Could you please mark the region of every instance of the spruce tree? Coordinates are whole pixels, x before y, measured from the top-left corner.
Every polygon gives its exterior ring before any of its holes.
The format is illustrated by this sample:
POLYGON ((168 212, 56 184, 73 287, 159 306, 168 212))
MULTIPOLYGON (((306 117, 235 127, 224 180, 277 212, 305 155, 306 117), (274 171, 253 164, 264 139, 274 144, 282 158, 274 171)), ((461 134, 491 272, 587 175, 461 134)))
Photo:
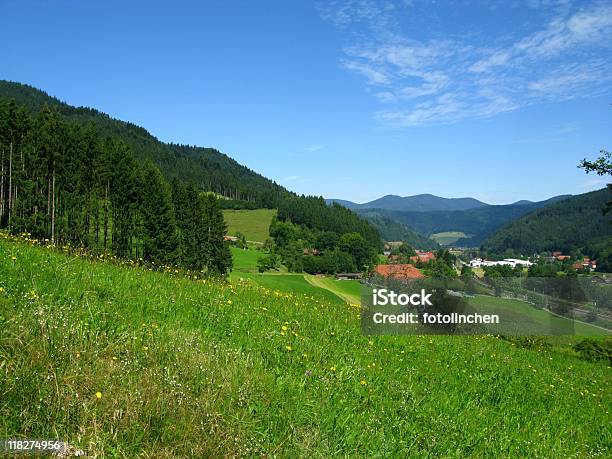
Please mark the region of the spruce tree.
POLYGON ((232 267, 232 258, 228 243, 223 239, 227 233, 227 229, 218 200, 214 195, 208 193, 201 195, 200 200, 202 212, 200 235, 203 236, 204 242, 205 253, 203 254, 205 258, 205 267, 210 274, 216 274, 225 275, 232 267))
POLYGON ((150 161, 144 164, 142 176, 141 202, 140 206, 143 228, 143 259, 159 264, 168 263, 174 263, 176 259, 178 244, 177 232, 170 188, 157 167, 150 161))

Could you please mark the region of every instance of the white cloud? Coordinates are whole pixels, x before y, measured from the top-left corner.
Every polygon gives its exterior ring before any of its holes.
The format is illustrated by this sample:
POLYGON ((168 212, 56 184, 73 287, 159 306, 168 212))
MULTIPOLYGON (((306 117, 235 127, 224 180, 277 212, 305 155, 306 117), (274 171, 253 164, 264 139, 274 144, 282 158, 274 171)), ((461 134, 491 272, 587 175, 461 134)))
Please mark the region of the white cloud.
POLYGON ((325 146, 320 144, 312 144, 314 145, 307 146, 305 149, 306 151, 311 152, 319 151, 325 148, 325 146))
POLYGON ((370 84, 386 84, 390 83, 390 80, 383 70, 377 69, 372 65, 360 62, 354 61, 343 61, 342 66, 346 69, 355 71, 365 76, 370 84))
POLYGON ((383 104, 394 106, 378 110, 374 116, 383 123, 395 126, 413 126, 451 122, 466 118, 487 117, 536 103, 541 100, 555 101, 607 92, 611 78, 609 53, 612 45, 612 3, 581 3, 578 10, 565 0, 535 0, 530 6, 549 16, 540 27, 518 37, 491 37, 490 43, 468 38, 418 40, 395 23, 401 9, 411 7, 407 4, 361 0, 350 0, 346 2, 336 2, 321 15, 340 27, 355 27, 362 33, 350 33, 352 43, 343 50, 342 67, 363 76, 373 95, 383 104))

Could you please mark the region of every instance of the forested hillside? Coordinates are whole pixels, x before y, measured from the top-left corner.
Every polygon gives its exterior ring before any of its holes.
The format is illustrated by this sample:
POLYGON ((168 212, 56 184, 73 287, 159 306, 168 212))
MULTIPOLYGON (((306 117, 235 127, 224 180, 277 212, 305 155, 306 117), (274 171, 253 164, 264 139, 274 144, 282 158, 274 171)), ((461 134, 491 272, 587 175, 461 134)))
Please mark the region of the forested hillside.
MULTIPOLYGON (((42 109, 45 104, 61 115, 64 119, 82 126, 92 122, 101 136, 123 141, 131 149, 136 160, 142 161, 151 160, 157 165, 168 181, 175 177, 192 182, 205 191, 212 191, 222 196, 241 202, 239 207, 275 207, 280 197, 287 194, 287 190, 266 178, 241 165, 231 158, 215 149, 165 143, 158 140, 145 129, 132 123, 115 119, 95 109, 84 107, 73 107, 42 91, 27 85, 0 80, 0 100, 13 100, 19 105, 23 105, 31 116, 42 109)), ((236 207, 235 202, 230 205, 236 207)))
POLYGON ((109 253, 122 258, 139 258, 158 265, 169 264, 216 274, 225 274, 231 267, 231 256, 224 240, 226 230, 218 200, 213 194, 206 194, 177 180, 170 185, 152 162, 138 163, 127 143, 110 136, 102 136, 92 122, 84 125, 64 119, 55 109, 45 106, 31 117, 27 107, 0 101, 0 227, 15 233, 27 233, 37 239, 45 239, 56 245, 84 248, 97 253, 109 253))
POLYGON ((472 237, 461 239, 455 244, 466 246, 479 246, 486 238, 494 233, 499 227, 534 210, 563 199, 568 196, 558 196, 545 201, 538 202, 521 205, 494 205, 457 211, 407 212, 379 210, 380 215, 385 215, 413 229, 424 236, 447 231, 460 231, 472 237))
MULTIPOLYGON (((340 206, 327 206, 322 198, 299 196, 241 165, 214 149, 162 143, 139 126, 112 118, 94 109, 72 107, 34 88, 0 80, 0 140, 1 156, 0 211, 1 226, 16 232, 26 231, 52 241, 112 252, 122 257, 140 257, 160 263, 178 263, 190 268, 226 272, 231 265, 229 253, 223 242, 225 227, 219 208, 278 208, 279 221, 300 227, 300 250, 313 245, 320 233, 334 234, 336 244, 345 233, 362 238, 370 254, 380 247, 380 237, 376 229, 360 216, 340 206), (204 233, 215 240, 205 241, 204 233), (201 226, 211 224, 215 230, 201 226)), ((357 254, 358 263, 362 265, 362 257, 357 254)))
POLYGON ((483 248, 486 252, 501 254, 510 252, 527 255, 544 251, 560 250, 568 254, 577 250, 598 260, 598 266, 607 271, 612 270, 612 218, 610 214, 604 215, 603 210, 611 196, 607 188, 597 191, 579 195, 535 211, 516 220, 498 231, 483 243, 483 248))

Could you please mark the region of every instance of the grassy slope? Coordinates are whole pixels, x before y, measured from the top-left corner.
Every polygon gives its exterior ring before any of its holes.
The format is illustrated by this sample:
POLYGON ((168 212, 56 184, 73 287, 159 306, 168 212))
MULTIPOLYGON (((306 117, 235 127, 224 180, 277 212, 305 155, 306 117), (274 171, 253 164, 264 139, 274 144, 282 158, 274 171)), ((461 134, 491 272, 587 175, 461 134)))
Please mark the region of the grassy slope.
POLYGON ((462 238, 467 237, 465 233, 457 231, 449 231, 443 232, 433 234, 429 237, 441 245, 449 245, 453 243, 462 238))
POLYGON ((241 249, 234 247, 230 247, 232 255, 233 263, 233 270, 240 272, 257 272, 257 261, 260 256, 264 255, 264 253, 253 249, 241 249))
POLYGON ((346 302, 353 304, 360 304, 361 300, 361 284, 357 281, 349 280, 339 281, 329 277, 315 276, 306 274, 304 277, 308 283, 315 287, 328 290, 333 293, 346 302))
POLYGON ((335 455, 524 457, 529 456, 561 457, 610 454, 610 370, 605 364, 585 362, 565 353, 520 348, 493 337, 364 337, 359 330, 358 310, 344 304, 247 285, 197 281, 167 274, 67 257, 56 252, 0 240, 0 431, 4 437, 61 437, 84 448, 91 454, 126 457, 194 457, 248 455, 311 456, 327 457, 335 455))
POLYGON ((327 293, 327 290, 345 302, 356 304, 360 303, 361 283, 354 281, 337 281, 333 278, 312 276, 305 274, 283 274, 276 272, 269 272, 261 274, 257 272, 257 259, 264 253, 251 249, 244 250, 233 247, 231 248, 234 264, 234 270, 231 275, 231 279, 250 279, 259 285, 284 291, 322 296, 330 300, 334 298, 327 293))
POLYGON ((224 210, 223 214, 228 227, 228 234, 234 236, 237 232, 241 232, 245 236, 248 241, 263 242, 269 237, 269 229, 272 219, 276 214, 276 210, 268 209, 257 209, 255 210, 224 210))
POLYGON ((284 292, 305 295, 332 303, 339 304, 343 301, 333 293, 326 289, 315 287, 306 281, 303 274, 295 273, 233 273, 231 277, 233 281, 238 281, 247 279, 260 286, 284 292))

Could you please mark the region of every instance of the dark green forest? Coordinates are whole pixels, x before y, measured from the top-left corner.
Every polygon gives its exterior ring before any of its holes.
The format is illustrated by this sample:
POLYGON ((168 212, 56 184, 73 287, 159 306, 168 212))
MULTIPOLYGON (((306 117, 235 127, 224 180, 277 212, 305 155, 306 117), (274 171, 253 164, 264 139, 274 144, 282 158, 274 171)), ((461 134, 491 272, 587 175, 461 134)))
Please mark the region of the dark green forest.
POLYGON ((55 108, 44 105, 37 113, 14 102, 0 101, 0 226, 16 234, 28 233, 31 237, 62 246, 85 248, 97 253, 111 253, 122 258, 137 258, 158 265, 176 265, 213 274, 224 274, 231 269, 231 255, 224 239, 226 229, 218 199, 181 182, 173 181, 172 188, 153 161, 137 162, 130 146, 115 136, 105 135, 95 123, 78 123, 65 119, 55 108))
POLYGON ((439 249, 440 245, 433 240, 419 234, 405 225, 396 221, 385 215, 382 215, 376 211, 371 211, 366 210, 359 211, 359 215, 367 219, 378 231, 384 241, 401 241, 413 247, 423 250, 439 249))
POLYGON ((482 249, 487 253, 505 255, 529 255, 547 251, 560 250, 567 254, 578 252, 598 260, 598 269, 609 272, 612 270, 612 218, 610 214, 604 215, 603 210, 611 197, 608 188, 592 192, 576 196, 535 211, 516 220, 499 230, 483 243, 482 249))
POLYGON ((136 160, 143 162, 149 160, 156 164, 167 179, 178 178, 186 182, 193 182, 200 190, 213 192, 227 199, 220 202, 223 207, 241 208, 276 207, 278 200, 288 194, 287 190, 266 178, 241 165, 231 158, 215 149, 160 142, 145 129, 134 124, 115 119, 95 109, 84 107, 73 107, 37 89, 27 85, 0 80, 0 99, 13 100, 19 105, 23 105, 31 116, 38 113, 45 104, 59 114, 64 120, 73 122, 81 126, 92 123, 101 137, 120 140, 130 147, 136 160))
POLYGON ((328 205, 322 197, 291 196, 279 203, 277 218, 272 222, 270 233, 275 243, 275 253, 280 256, 290 271, 305 271, 311 273, 329 273, 363 271, 373 266, 377 254, 383 246, 378 231, 364 219, 342 206, 336 204, 328 205))

